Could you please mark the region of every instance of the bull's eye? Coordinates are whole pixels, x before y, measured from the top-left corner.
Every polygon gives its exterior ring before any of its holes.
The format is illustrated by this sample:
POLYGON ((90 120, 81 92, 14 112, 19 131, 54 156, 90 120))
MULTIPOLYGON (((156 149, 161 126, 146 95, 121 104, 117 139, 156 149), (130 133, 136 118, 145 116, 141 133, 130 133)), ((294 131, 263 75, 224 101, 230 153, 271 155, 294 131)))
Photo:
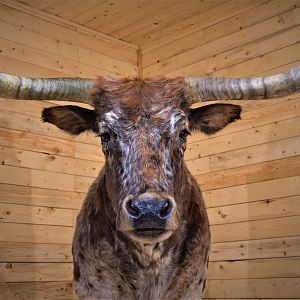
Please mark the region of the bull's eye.
POLYGON ((100 135, 101 141, 105 143, 109 141, 110 139, 110 134, 106 132, 105 132, 101 134, 100 135))
POLYGON ((188 135, 190 134, 188 130, 186 129, 185 129, 181 131, 180 130, 179 137, 182 141, 186 141, 188 135))

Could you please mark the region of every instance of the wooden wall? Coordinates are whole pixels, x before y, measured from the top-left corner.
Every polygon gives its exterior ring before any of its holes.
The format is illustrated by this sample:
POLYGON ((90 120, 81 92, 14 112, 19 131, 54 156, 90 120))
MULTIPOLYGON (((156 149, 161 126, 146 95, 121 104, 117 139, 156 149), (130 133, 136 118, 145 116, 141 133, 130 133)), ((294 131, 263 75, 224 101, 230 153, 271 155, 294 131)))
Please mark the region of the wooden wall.
MULTIPOLYGON (((72 284, 72 265, 71 244, 75 219, 87 189, 103 164, 103 158, 98 140, 92 135, 83 135, 77 138, 73 138, 51 125, 42 123, 40 119, 41 112, 44 107, 53 106, 53 103, 32 101, 17 101, 1 99, 0 104, 0 284, 0 299, 6 300, 15 299, 73 299, 72 284)), ((122 42, 32 9, 28 10, 14 1, 1 1, 0 8, 0 71, 19 75, 59 77, 94 77, 100 74, 115 76, 126 75, 133 76, 137 75, 137 48, 122 42)))
MULTIPOLYGON (((190 140, 185 158, 189 167, 203 190, 210 221, 213 241, 205 298, 222 299, 278 299, 300 298, 300 130, 300 94, 278 100, 241 102, 243 107, 242 120, 230 125, 219 133, 210 137, 196 133, 190 140)), ((248 1, 244 0, 244 6, 237 6, 235 1, 228 1, 213 15, 205 13, 198 16, 198 25, 187 27, 186 35, 176 36, 166 29, 164 39, 157 32, 157 45, 142 50, 143 76, 162 74, 170 76, 190 75, 247 76, 270 74, 283 71, 300 63, 300 0, 248 1)), ((184 23, 174 25, 178 27, 188 25, 184 23)))
MULTIPOLYGON (((240 102, 243 108, 242 120, 230 125, 218 134, 208 137, 197 133, 190 138, 185 160, 202 188, 208 209, 213 239, 209 270, 209 278, 205 297, 211 299, 294 299, 300 296, 300 192, 300 95, 276 100, 240 102)), ((72 260, 70 248, 75 218, 87 190, 103 163, 98 140, 86 134, 74 139, 49 124, 40 123, 41 109, 54 104, 47 102, 1 100, 0 108, 0 299, 72 299, 72 260)), ((142 52, 140 69, 146 77, 161 74, 172 76, 188 75, 192 76, 203 75, 246 76, 270 74, 286 70, 300 62, 299 40, 300 34, 300 0, 233 1, 223 1, 214 14, 201 12, 191 20, 186 20, 154 33, 142 43, 147 46, 142 52)), ((94 77, 99 74, 136 76, 137 72, 137 48, 94 31, 23 5, 13 0, 2 0, 0 6, 0 71, 21 75, 38 76, 94 77)))

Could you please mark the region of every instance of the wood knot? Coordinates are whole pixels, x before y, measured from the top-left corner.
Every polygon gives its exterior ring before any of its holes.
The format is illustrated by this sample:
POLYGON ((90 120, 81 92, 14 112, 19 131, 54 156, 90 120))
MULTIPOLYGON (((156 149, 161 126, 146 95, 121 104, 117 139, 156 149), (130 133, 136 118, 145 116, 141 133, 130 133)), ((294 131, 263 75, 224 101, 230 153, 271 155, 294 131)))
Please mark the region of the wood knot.
POLYGON ((10 263, 6 263, 6 267, 5 265, 6 269, 12 269, 12 264, 10 263))

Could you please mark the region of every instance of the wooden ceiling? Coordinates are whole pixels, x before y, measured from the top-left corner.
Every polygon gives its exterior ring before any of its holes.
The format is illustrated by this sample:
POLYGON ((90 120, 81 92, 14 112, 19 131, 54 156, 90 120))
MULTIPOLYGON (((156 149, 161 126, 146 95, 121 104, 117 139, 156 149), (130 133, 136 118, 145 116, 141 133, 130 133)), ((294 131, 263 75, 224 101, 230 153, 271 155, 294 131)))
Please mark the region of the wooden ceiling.
MULTIPOLYGON (((150 47, 154 45, 162 39, 171 35, 181 36, 187 28, 192 27, 201 20, 201 14, 205 13, 226 2, 225 0, 140 0, 17 0, 20 2, 76 23, 106 34, 118 39, 131 43, 142 48, 150 47)), ((240 2, 244 0, 234 0, 240 2)))

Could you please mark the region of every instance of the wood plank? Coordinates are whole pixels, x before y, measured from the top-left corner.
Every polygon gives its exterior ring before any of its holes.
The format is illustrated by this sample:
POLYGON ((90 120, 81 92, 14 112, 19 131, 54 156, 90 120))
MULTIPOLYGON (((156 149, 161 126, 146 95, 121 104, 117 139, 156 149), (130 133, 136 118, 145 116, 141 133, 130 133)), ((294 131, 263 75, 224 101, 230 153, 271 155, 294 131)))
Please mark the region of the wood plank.
POLYGON ((0 298, 2 300, 12 299, 17 300, 29 299, 32 300, 42 300, 40 299, 48 300, 52 299, 61 300, 72 299, 72 293, 73 295, 72 286, 72 282, 61 281, 63 282, 38 282, 16 283, 0 283, 0 287, 1 291, 0 298))
POLYGON ((43 207, 28 205, 20 205, 12 204, 0 203, 0 222, 9 223, 16 223, 37 224, 54 225, 69 226, 73 226, 73 210, 68 209, 64 209, 49 207, 43 207))
POLYGON ((39 34, 70 43, 72 45, 82 47, 87 47, 92 50, 110 57, 118 58, 122 57, 122 60, 136 65, 136 53, 137 47, 115 39, 111 37, 83 26, 49 14, 45 12, 31 8, 19 2, 5 0, 5 3, 2 3, 1 8, 3 12, 2 16, 6 16, 3 20, 10 24, 39 34))
POLYGON ((105 10, 105 18, 94 12, 94 18, 90 18, 90 21, 83 24, 105 33, 114 35, 116 38, 132 42, 132 40, 127 37, 130 34, 135 34, 135 30, 140 33, 140 29, 138 25, 139 23, 145 29, 144 33, 149 32, 154 27, 158 28, 161 21, 161 14, 166 15, 168 11, 171 12, 176 13, 175 7, 178 5, 178 0, 171 1, 174 6, 170 6, 170 1, 166 0, 167 1, 156 1, 153 3, 138 3, 134 1, 130 1, 127 6, 122 5, 122 1, 111 6, 109 2, 103 3, 100 9, 105 10), (113 22, 116 15, 120 18, 120 25, 119 22, 113 22), (150 17, 154 15, 156 16, 155 21, 150 17), (159 10, 160 14, 156 14, 159 10), (156 21, 156 25, 152 24, 156 21), (109 24, 113 24, 110 27, 109 24))
MULTIPOLYGON (((213 139, 222 135, 226 135, 240 131, 245 130, 264 125, 272 123, 295 118, 299 117, 300 113, 300 99, 297 94, 293 96, 281 99, 291 99, 291 100, 279 102, 273 100, 269 101, 264 100, 263 102, 264 106, 260 108, 260 104, 250 111, 242 112, 241 117, 242 119, 236 122, 230 124, 213 136, 208 136, 203 134, 195 133, 188 138, 188 143, 209 139, 213 139)), ((242 102, 238 101, 230 101, 230 103, 239 105, 242 102)), ((250 100, 244 102, 253 104, 258 103, 255 101, 248 101, 250 100)), ((206 102, 206 104, 212 104, 207 102, 206 102)))
MULTIPOLYGON (((294 298, 283 298, 285 299, 281 298, 251 298, 251 299, 249 298, 245 299, 247 298, 243 298, 243 300, 290 300, 294 298)), ((212 298, 215 300, 240 300, 242 299, 234 298, 212 298)), ((208 299, 210 298, 202 298, 203 300, 208 299)))
POLYGON ((16 130, 0 128, 0 142, 1 146, 4 146, 21 149, 45 153, 70 157, 74 157, 74 144, 72 141, 45 136, 38 134, 16 130))
POLYGON ((14 263, 6 262, 8 263, 0 263, 0 282, 32 282, 55 281, 71 281, 73 278, 73 263, 14 263))
POLYGON ((13 148, 8 147, 0 146, 0 160, 3 165, 19 167, 55 172, 70 174, 74 174, 76 171, 74 159, 72 158, 56 155, 46 153, 42 153, 13 148))
POLYGON ((37 243, 62 244, 71 244, 73 235, 74 228, 70 227, 60 226, 40 225, 24 224, 0 223, 0 241, 4 242, 37 243))
POLYGON ((10 114, 7 114, 7 111, 2 111, 1 109, 0 114, 0 126, 3 128, 18 130, 22 129, 22 131, 27 132, 45 135, 46 136, 51 136, 67 140, 73 140, 72 136, 61 130, 55 126, 49 123, 43 123, 39 117, 27 116, 20 113, 10 112, 10 114))
POLYGON ((299 256, 300 246, 300 236, 295 236, 293 237, 273 238, 265 239, 251 240, 247 240, 235 242, 229 242, 213 243, 211 252, 210 257, 210 261, 225 261, 248 260, 262 258, 275 258, 294 257, 299 256))
POLYGON ((79 176, 74 176, 74 191, 80 193, 87 193, 90 187, 95 180, 95 179, 91 177, 79 176))
POLYGON ((99 173, 104 165, 104 163, 100 162, 96 162, 88 160, 80 159, 76 159, 78 158, 74 159, 74 174, 77 175, 86 176, 94 178, 98 176, 99 173))
POLYGON ((207 283, 206 290, 204 294, 204 298, 236 298, 240 299, 249 298, 281 298, 283 299, 292 298, 296 299, 299 298, 300 290, 300 283, 298 278, 272 278, 270 279, 247 279, 225 280, 208 280, 207 283))
MULTIPOLYGON (((0 98, 0 109, 3 110, 12 112, 21 113, 21 114, 35 117, 39 118, 41 117, 41 113, 44 108, 46 108, 56 106, 51 103, 47 101, 27 100, 19 100, 17 101, 13 99, 0 98)), ((11 74, 19 75, 18 73, 16 74, 12 72, 11 74)))
POLYGON ((74 157, 79 159, 95 161, 103 164, 105 162, 105 158, 100 145, 100 143, 98 140, 98 145, 94 145, 82 143, 75 143, 75 148, 74 157))
POLYGON ((245 184, 282 178, 296 176, 300 174, 300 156, 296 156, 278 160, 245 166, 240 167, 222 171, 214 172, 207 174, 203 174, 195 176, 196 179, 202 190, 203 191, 217 189, 245 184))
MULTIPOLYGON (((202 17, 197 31, 186 34, 189 28, 186 28, 185 35, 183 36, 183 32, 179 32, 176 38, 169 40, 167 35, 165 38, 164 44, 158 47, 152 46, 152 50, 145 49, 143 57, 143 66, 145 67, 156 63, 157 60, 162 61, 179 54, 209 42, 216 40, 225 36, 241 30, 241 28, 246 28, 276 15, 282 13, 291 9, 298 4, 297 1, 287 1, 283 2, 279 0, 275 1, 268 1, 262 2, 258 1, 252 2, 254 1, 228 1, 223 5, 216 7, 213 12, 204 11, 198 18, 203 15, 204 19, 202 17), (209 20, 211 24, 205 24, 205 20, 209 20), (227 10, 233 8, 229 11, 227 10)), ((199 21, 199 19, 194 21, 199 21)))
POLYGON ((90 17, 90 13, 96 9, 98 5, 105 1, 106 0, 90 1, 88 2, 80 0, 76 5, 77 6, 72 5, 72 9, 65 9, 59 13, 62 15, 64 19, 73 20, 71 21, 81 24, 83 23, 79 21, 85 17, 82 15, 88 14, 89 19, 90 17))
POLYGON ((73 196, 76 202, 81 204, 80 205, 80 206, 76 208, 75 206, 74 209, 79 209, 77 208, 81 209, 82 205, 82 204, 84 201, 86 197, 86 193, 74 192, 73 191, 73 196))
POLYGON ((51 12, 51 14, 56 15, 60 15, 62 11, 67 10, 72 10, 73 6, 77 7, 76 6, 80 0, 78 0, 66 1, 62 2, 58 0, 53 0, 43 4, 45 5, 43 9, 45 11, 51 12))
POLYGON ((233 223, 256 220, 264 220, 268 219, 284 217, 293 216, 300 216, 300 195, 283 198, 271 199, 249 203, 239 204, 207 209, 207 212, 209 217, 210 225, 221 224, 233 223))
POLYGON ((293 217, 285 217, 273 219, 252 221, 236 223, 217 225, 212 225, 211 227, 212 239, 214 243, 219 242, 228 242, 235 241, 252 240, 259 239, 280 237, 291 236, 295 236, 299 235, 300 225, 300 216, 295 216, 293 217))
POLYGON ((40 134, 46 136, 50 136, 67 140, 80 142, 99 145, 99 140, 95 136, 95 134, 91 133, 82 134, 78 136, 74 139, 74 137, 69 134, 58 128, 54 125, 49 123, 43 123, 40 117, 28 116, 21 113, 11 112, 8 115, 6 110, 0 110, 0 127, 8 129, 18 130, 22 129, 23 132, 27 132, 31 133, 40 134))
POLYGON ((196 159, 194 160, 190 160, 186 161, 186 165, 191 173, 192 174, 203 174, 208 173, 210 172, 210 168, 209 157, 205 157, 205 158, 196 159))
POLYGON ((66 174, 31 169, 0 165, 0 183, 21 185, 26 186, 30 186, 42 188, 47 188, 60 190, 67 191, 73 191, 74 180, 74 176, 66 174))
MULTIPOLYGON (((5 21, 0 20, 0 36, 1 38, 39 50, 45 53, 56 55, 75 61, 84 65, 95 67, 99 69, 99 74, 108 71, 109 73, 134 75, 136 74, 137 68, 132 64, 123 61, 119 58, 115 59, 86 48, 71 45, 63 40, 58 41, 49 37, 32 32, 23 28, 21 29, 8 23, 5 21)), ((1 5, 0 7, 0 14, 1 12, 1 5)))
POLYGON ((277 258, 252 260, 240 261, 234 261, 228 262, 224 261, 218 262, 210 262, 208 266, 208 280, 212 280, 221 279, 225 280, 230 279, 246 279, 251 278, 255 279, 262 278, 293 278, 300 277, 300 257, 295 257, 293 258, 277 258))
MULTIPOLYGON (((181 3, 177 3, 173 0, 167 5, 161 8, 157 8, 154 12, 155 16, 156 14, 155 22, 153 22, 153 13, 147 13, 139 20, 128 26, 124 27, 120 27, 120 29, 116 31, 113 31, 114 36, 132 43, 137 43, 136 41, 142 37, 147 36, 147 34, 173 24, 174 20, 178 20, 187 18, 191 18, 192 16, 197 15, 205 10, 208 10, 225 1, 221 0, 216 0, 212 2, 208 1, 203 1, 190 4, 189 1, 185 6, 181 6, 181 3), (180 5, 181 9, 178 9, 178 5, 180 5)), ((102 31, 104 27, 99 27, 100 31, 102 31)), ((152 8, 155 8, 155 5, 152 5, 152 8)), ((139 43, 136 45, 140 45, 139 43)))
MULTIPOLYGON (((233 17, 237 17, 240 13, 244 11, 248 11, 250 4, 246 1, 227 1, 219 5, 210 10, 206 10, 201 12, 193 17, 182 20, 177 20, 172 24, 165 28, 163 28, 159 31, 152 32, 143 38, 139 40, 140 45, 145 49, 145 54, 154 50, 159 47, 163 47, 170 43, 183 39, 188 36, 196 35, 197 33, 205 28, 209 28, 229 18, 233 17)), ((251 4, 255 6, 259 6, 262 2, 258 1, 251 4)))
MULTIPOLYGON (((105 11, 106 16, 104 17, 107 17, 107 9, 103 9, 103 6, 105 3, 108 4, 107 1, 103 0, 98 0, 100 1, 91 1, 87 3, 88 2, 84 1, 81 8, 79 4, 71 10, 75 11, 73 15, 72 11, 70 12, 64 12, 61 16, 65 19, 67 15, 72 14, 72 17, 69 19, 73 22, 83 25, 90 21, 94 18, 97 18, 97 12, 100 11, 105 11)), ((119 24, 119 20, 121 23, 121 17, 119 13, 117 14, 115 15, 119 15, 118 22, 114 22, 119 24)), ((115 26, 117 25, 113 24, 111 24, 115 26)))
POLYGON ((68 101, 64 101, 56 100, 58 101, 50 100, 41 100, 43 101, 35 100, 20 100, 19 98, 17 102, 15 99, 1 98, 0 99, 0 109, 3 110, 12 112, 21 113, 26 115, 35 117, 40 118, 43 110, 45 108, 64 105, 74 105, 85 108, 89 109, 93 109, 94 108, 90 105, 86 103, 68 101))
POLYGON ((59 71, 52 70, 38 66, 37 65, 26 62, 10 57, 6 56, 1 53, 0 54, 0 60, 1 62, 0 71, 4 73, 13 74, 20 76, 43 77, 41 76, 48 77, 52 77, 56 78, 63 77, 68 77, 68 75, 62 72, 57 72, 59 71))
POLYGON ((62 208, 77 209, 81 208, 82 203, 84 198, 85 198, 85 194, 76 193, 69 191, 55 190, 51 189, 39 188, 28 186, 21 186, 17 185, 7 184, 0 183, 0 202, 3 203, 31 205, 47 207, 62 208))
POLYGON ((72 262, 71 245, 65 244, 48 244, 28 243, 0 242, 0 262, 4 263, 7 262, 14 262, 33 263, 31 262, 40 263, 47 263, 51 262, 53 263, 72 262))
POLYGON ((285 70, 288 70, 297 66, 300 64, 300 59, 296 61, 292 61, 282 65, 276 65, 271 68, 266 69, 268 70, 263 70, 260 72, 256 73, 255 77, 256 76, 267 76, 267 75, 272 73, 273 74, 277 74, 282 73, 287 71, 285 70))
POLYGON ((23 61, 28 63, 35 64, 41 67, 46 68, 60 72, 66 73, 70 77, 95 78, 100 75, 111 76, 122 75, 117 72, 110 71, 102 69, 101 71, 95 67, 84 64, 61 56, 48 53, 44 53, 43 51, 36 49, 30 47, 13 41, 2 38, 0 38, 1 47, 0 50, 2 51, 3 55, 23 61))
MULTIPOLYGON (((300 8, 296 8, 255 24, 232 34, 228 35, 185 52, 172 57, 166 60, 144 68, 144 74, 148 76, 153 76, 161 74, 167 74, 171 75, 171 72, 206 59, 212 56, 232 49, 266 36, 294 26, 299 24, 299 20, 300 8)), ((204 75, 200 73, 196 75, 204 75)), ((176 74, 172 73, 173 77, 176 74)))
POLYGON ((261 72, 265 70, 269 70, 277 66, 283 65, 300 60, 299 52, 300 46, 300 41, 296 40, 294 44, 265 54, 242 62, 237 65, 230 66, 221 70, 210 73, 209 75, 218 76, 223 76, 240 77, 238 76, 252 77, 256 74, 261 72))
MULTIPOLYGON (((207 59, 203 64, 197 65, 197 70, 199 66, 199 72, 204 72, 201 67, 205 64, 208 68, 204 71, 208 74, 239 64, 243 64, 243 62, 260 57, 266 58, 264 56, 264 54, 267 58, 269 52, 279 51, 283 48, 294 45, 299 40, 300 26, 295 26, 295 27, 288 29, 278 33, 273 36, 267 36, 259 40, 230 51, 221 54, 216 56, 213 61, 212 59, 207 59)), ((289 57, 290 61, 293 61, 291 56, 289 57)))
POLYGON ((264 125, 249 129, 239 131, 224 135, 218 135, 214 137, 194 143, 188 144, 185 154, 185 160, 188 160, 215 154, 247 147, 255 145, 267 143, 280 140, 287 138, 295 137, 300 135, 300 117, 290 119, 281 121, 277 121, 264 125))
POLYGON ((73 210, 73 225, 75 228, 76 225, 77 219, 78 213, 79 215, 80 210, 73 210))
POLYGON ((300 176, 296 176, 292 177, 289 177, 253 183, 248 184, 244 185, 236 186, 220 189, 212 190, 203 192, 203 196, 207 207, 209 208, 235 204, 242 203, 249 203, 255 201, 273 199, 298 195, 300 194, 300 176))
POLYGON ((6 147, 0 146, 0 160, 2 163, 2 165, 14 166, 34 169, 55 172, 93 177, 96 177, 103 165, 102 163, 80 159, 76 159, 57 155, 51 155, 47 153, 41 153, 6 147))
POLYGON ((273 160, 296 156, 300 154, 300 136, 296 136, 298 137, 294 137, 266 143, 264 144, 247 147, 248 148, 239 149, 210 156, 210 167, 212 172, 227 169, 250 165, 273 160))
MULTIPOLYGON (((182 76, 188 76, 192 74, 197 70, 197 74, 212 74, 216 75, 223 72, 221 70, 226 70, 238 65, 242 65, 246 62, 250 60, 254 66, 256 60, 261 58, 266 59, 273 52, 297 44, 300 30, 299 24, 295 26, 261 38, 229 50, 220 53, 212 57, 210 57, 182 68, 179 69, 182 76)), ((175 75, 175 72, 170 72, 169 75, 175 75)), ((293 61, 292 56, 289 61, 293 61)), ((255 69, 254 73, 259 72, 255 69)), ((245 77, 248 74, 244 74, 245 77)))

